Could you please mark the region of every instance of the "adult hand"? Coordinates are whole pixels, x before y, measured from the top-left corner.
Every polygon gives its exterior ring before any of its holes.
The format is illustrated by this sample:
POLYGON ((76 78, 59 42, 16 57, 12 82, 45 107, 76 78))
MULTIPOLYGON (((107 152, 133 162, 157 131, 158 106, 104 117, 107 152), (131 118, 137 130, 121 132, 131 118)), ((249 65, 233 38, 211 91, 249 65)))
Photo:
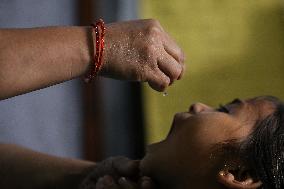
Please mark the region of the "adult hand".
POLYGON ((163 91, 176 80, 181 78, 185 68, 184 61, 184 54, 182 51, 170 36, 162 28, 158 21, 151 19, 108 24, 106 27, 105 46, 104 63, 100 75, 117 79, 137 81, 148 82, 152 88, 158 91, 163 91))
POLYGON ((140 175, 139 166, 139 161, 131 160, 125 157, 111 157, 97 164, 90 174, 85 178, 81 185, 80 189, 94 188, 96 184, 98 181, 98 179, 106 175, 109 175, 116 180, 117 180, 122 177, 126 177, 135 180, 139 179, 139 173, 140 175))
POLYGON ((96 184, 95 189, 155 189, 154 184, 149 177, 142 177, 137 183, 130 180, 124 177, 122 177, 117 181, 114 180, 113 177, 109 176, 110 175, 106 175, 103 177, 99 178, 96 184))

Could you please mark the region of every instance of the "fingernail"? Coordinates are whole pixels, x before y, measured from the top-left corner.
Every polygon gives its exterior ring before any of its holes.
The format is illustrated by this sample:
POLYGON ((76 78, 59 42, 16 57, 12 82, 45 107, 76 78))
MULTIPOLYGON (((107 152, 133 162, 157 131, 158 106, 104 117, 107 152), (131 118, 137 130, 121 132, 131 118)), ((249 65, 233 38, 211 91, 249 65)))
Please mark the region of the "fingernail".
POLYGON ((142 189, 149 189, 154 187, 151 187, 152 185, 149 179, 146 179, 142 181, 140 186, 141 186, 142 189))
POLYGON ((114 185, 114 181, 112 177, 108 175, 106 175, 103 177, 103 181, 104 185, 109 186, 110 186, 114 185))
POLYGON ((97 181, 96 184, 95 184, 97 189, 103 189, 104 187, 104 180, 101 176, 97 181))
POLYGON ((123 184, 127 182, 127 179, 125 177, 121 177, 118 181, 119 184, 123 184))
POLYGON ((143 182, 142 180, 141 187, 143 188, 147 188, 148 185, 149 187, 150 182, 148 180, 144 180, 143 182))

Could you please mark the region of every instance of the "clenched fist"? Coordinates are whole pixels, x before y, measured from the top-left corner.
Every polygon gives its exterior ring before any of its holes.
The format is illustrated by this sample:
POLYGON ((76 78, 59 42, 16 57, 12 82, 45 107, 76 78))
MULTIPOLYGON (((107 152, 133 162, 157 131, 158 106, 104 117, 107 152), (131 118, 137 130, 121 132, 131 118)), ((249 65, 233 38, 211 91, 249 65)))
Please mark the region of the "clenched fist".
POLYGON ((176 80, 181 78, 185 68, 184 61, 184 54, 182 51, 170 36, 162 28, 158 21, 151 19, 146 20, 140 20, 108 24, 105 39, 105 52, 103 62, 103 66, 100 75, 116 79, 148 82, 152 88, 158 91, 163 91, 176 80))

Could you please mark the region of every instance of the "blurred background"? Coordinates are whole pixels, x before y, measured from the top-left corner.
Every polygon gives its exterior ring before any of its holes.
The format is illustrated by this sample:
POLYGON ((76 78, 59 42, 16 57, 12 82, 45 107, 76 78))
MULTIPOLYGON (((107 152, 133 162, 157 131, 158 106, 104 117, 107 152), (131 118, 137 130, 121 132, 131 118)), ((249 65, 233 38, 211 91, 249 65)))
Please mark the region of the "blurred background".
POLYGON ((214 106, 227 102, 237 97, 245 98, 263 95, 274 95, 284 100, 284 4, 282 0, 257 0, 253 1, 241 0, 237 1, 221 0, 180 0, 176 1, 162 0, 66 0, 59 1, 53 0, 46 1, 40 0, 1 0, 0 5, 0 27, 30 27, 54 25, 88 25, 98 18, 104 18, 106 23, 141 18, 154 18, 160 21, 165 30, 175 39, 185 52, 187 69, 183 79, 168 89, 167 96, 154 91, 146 84, 115 81, 110 79, 100 78, 92 85, 85 85, 79 79, 28 94, 5 100, 0 102, 0 142, 20 144, 35 150, 60 156, 82 158, 97 161, 113 155, 123 155, 133 158, 143 157, 145 145, 163 139, 168 132, 175 112, 186 111, 191 104, 198 101, 214 106))
POLYGON ((224 0, 220 1, 214 0, 202 0, 198 1, 190 0, 179 0, 174 2, 169 0, 143 0, 141 14, 145 18, 152 17, 158 19, 167 31, 172 35, 185 51, 187 68, 185 76, 182 81, 178 82, 169 89, 167 98, 144 87, 144 97, 146 105, 145 111, 146 115, 147 141, 152 142, 162 139, 168 131, 173 116, 175 112, 184 111, 188 109, 189 105, 195 102, 202 102, 214 106, 230 101, 237 97, 241 98, 245 98, 263 95, 274 95, 280 98, 284 99, 284 12, 282 0, 260 0, 250 1, 244 0, 234 1, 224 0))

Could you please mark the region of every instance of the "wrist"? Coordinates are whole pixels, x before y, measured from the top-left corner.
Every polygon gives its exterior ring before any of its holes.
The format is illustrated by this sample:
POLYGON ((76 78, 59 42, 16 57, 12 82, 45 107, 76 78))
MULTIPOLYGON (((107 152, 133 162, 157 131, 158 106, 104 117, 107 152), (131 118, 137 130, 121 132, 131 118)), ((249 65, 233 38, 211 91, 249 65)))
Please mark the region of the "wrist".
POLYGON ((103 56, 101 68, 99 72, 98 71, 98 75, 103 77, 107 77, 111 76, 109 74, 109 64, 110 64, 108 60, 109 60, 108 57, 108 50, 109 50, 107 46, 105 48, 104 58, 103 56))
POLYGON ((93 62, 93 53, 96 47, 94 46, 93 45, 92 28, 88 26, 84 27, 82 27, 83 34, 82 43, 83 43, 81 48, 79 49, 80 53, 82 66, 81 65, 82 70, 80 75, 85 75, 89 71, 91 66, 93 62))
POLYGON ((85 74, 89 68, 90 64, 91 66, 92 58, 93 47, 92 44, 92 37, 91 28, 86 26, 82 27, 78 27, 74 26, 76 27, 70 27, 68 31, 67 29, 64 33, 69 32, 65 35, 69 36, 69 37, 65 39, 65 43, 68 43, 68 48, 72 50, 69 55, 70 60, 68 62, 68 69, 64 68, 67 76, 67 80, 73 79, 81 76, 85 74))
POLYGON ((94 170, 96 169, 96 164, 92 162, 87 162, 83 161, 82 165, 76 170, 68 172, 63 178, 61 184, 58 184, 62 186, 61 188, 78 189, 82 183, 85 178, 94 170))
POLYGON ((113 53, 116 53, 115 48, 118 48, 112 43, 113 39, 111 37, 110 24, 109 24, 105 27, 107 28, 104 39, 105 43, 104 47, 104 53, 103 55, 101 68, 98 74, 99 76, 106 77, 111 77, 111 72, 110 68, 113 61, 115 54, 113 53))
POLYGON ((92 24, 92 36, 93 46, 92 44, 93 50, 93 56, 92 58, 93 60, 90 66, 89 67, 88 73, 86 74, 84 79, 86 83, 90 83, 95 77, 97 77, 102 67, 103 61, 104 52, 105 44, 105 30, 106 30, 104 21, 101 19, 100 18, 97 22, 92 24))

